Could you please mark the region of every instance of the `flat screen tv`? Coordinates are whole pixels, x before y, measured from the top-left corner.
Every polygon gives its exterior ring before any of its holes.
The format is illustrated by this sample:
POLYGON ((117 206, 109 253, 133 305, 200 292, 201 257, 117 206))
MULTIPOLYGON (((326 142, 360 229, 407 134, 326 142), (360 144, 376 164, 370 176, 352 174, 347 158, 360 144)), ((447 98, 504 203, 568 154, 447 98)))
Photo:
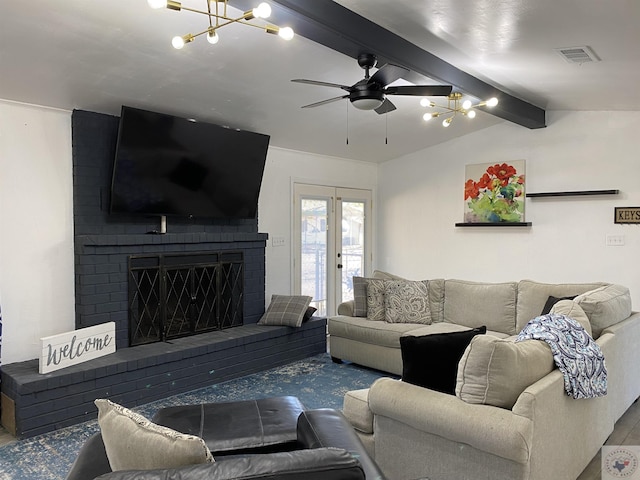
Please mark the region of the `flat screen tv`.
POLYGON ((208 123, 198 122, 175 116, 122 106, 111 188, 110 212, 115 215, 119 213, 170 216, 221 218, 255 218, 257 214, 258 200, 270 137, 263 134, 228 128, 208 123))

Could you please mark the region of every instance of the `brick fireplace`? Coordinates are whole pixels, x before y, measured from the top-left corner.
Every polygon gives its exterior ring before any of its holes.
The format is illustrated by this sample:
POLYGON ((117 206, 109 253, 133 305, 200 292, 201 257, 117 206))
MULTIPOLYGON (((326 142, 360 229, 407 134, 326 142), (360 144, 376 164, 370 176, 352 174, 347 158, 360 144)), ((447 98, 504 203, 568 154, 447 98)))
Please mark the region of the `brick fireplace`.
MULTIPOLYGON (((257 220, 200 220, 168 218, 166 234, 147 233, 158 230, 160 218, 114 215, 108 213, 111 172, 117 137, 118 117, 76 110, 72 116, 74 233, 75 239, 75 289, 76 329, 113 321, 116 325, 116 353, 46 374, 38 374, 38 359, 2 366, 2 425, 19 438, 25 438, 96 418, 95 398, 108 398, 131 407, 326 352, 326 319, 315 318, 298 328, 257 325, 265 307, 265 250, 268 234, 258 232, 257 220), (183 277, 209 275, 200 283, 208 288, 218 288, 222 277, 233 276, 233 292, 222 292, 220 298, 204 305, 201 291, 190 282, 190 291, 153 308, 138 301, 130 283, 131 271, 143 265, 183 277), (162 316, 153 343, 139 342, 131 335, 130 316, 140 315, 140 309, 148 308, 146 320, 162 316), (173 321, 181 323, 179 336, 166 327, 173 321), (207 315, 205 327, 199 330, 199 315, 207 315), (139 345, 131 346, 132 337, 139 345)), ((149 284, 137 293, 148 293, 149 284)), ((165 284, 157 290, 167 293, 165 284)))

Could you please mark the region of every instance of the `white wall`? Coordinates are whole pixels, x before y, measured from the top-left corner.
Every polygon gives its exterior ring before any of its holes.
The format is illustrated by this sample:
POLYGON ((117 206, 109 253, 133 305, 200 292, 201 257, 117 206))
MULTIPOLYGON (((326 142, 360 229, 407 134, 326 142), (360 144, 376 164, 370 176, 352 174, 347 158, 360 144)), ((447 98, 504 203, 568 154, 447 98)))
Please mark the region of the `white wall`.
POLYGON ((9 363, 38 357, 41 337, 74 329, 74 281, 72 191, 71 112, 4 102, 0 102, 0 296, 3 324, 2 363, 9 363))
POLYGON ((292 199, 292 182, 343 187, 374 189, 377 182, 377 164, 316 155, 308 153, 271 147, 269 151, 259 201, 259 231, 269 233, 269 239, 266 251, 266 293, 265 300, 268 305, 272 294, 289 294, 293 292, 292 263, 293 252, 292 245, 293 206, 292 199), (272 246, 273 236, 285 237, 286 242, 284 246, 272 246))
POLYGON ((640 162, 638 158, 638 133, 640 129, 640 112, 548 112, 546 129, 530 130, 507 122, 381 165, 379 172, 378 267, 416 280, 441 277, 485 281, 506 281, 527 278, 545 282, 580 281, 604 281, 623 284, 630 288, 635 309, 640 308, 640 276, 637 265, 640 258, 640 226, 614 225, 614 206, 640 206, 640 162), (461 228, 453 225, 462 221, 464 172, 466 164, 510 161, 526 159, 527 192, 605 189, 620 189, 621 195, 613 196, 526 199, 526 217, 533 225, 527 228, 461 228), (626 244, 621 247, 605 246, 606 234, 623 234, 626 244))

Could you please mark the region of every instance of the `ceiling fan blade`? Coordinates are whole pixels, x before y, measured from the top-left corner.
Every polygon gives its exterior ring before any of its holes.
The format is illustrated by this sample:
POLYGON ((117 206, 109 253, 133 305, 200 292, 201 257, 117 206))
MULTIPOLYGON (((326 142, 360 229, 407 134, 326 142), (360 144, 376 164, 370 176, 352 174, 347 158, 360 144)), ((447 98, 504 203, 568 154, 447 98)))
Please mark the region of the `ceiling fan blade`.
POLYGON ((425 96, 427 97, 432 96, 448 96, 451 92, 453 87, 446 85, 425 85, 421 86, 397 86, 387 87, 384 91, 385 94, 396 95, 402 95, 425 96))
POLYGON ((349 95, 343 95, 345 96, 341 96, 332 98, 318 102, 302 106, 301 108, 308 108, 315 107, 341 100, 349 97, 349 95))
POLYGON ((385 64, 380 68, 370 77, 369 82, 374 82, 384 86, 388 85, 393 82, 397 80, 410 71, 403 67, 392 64, 385 64))
POLYGON ((327 82, 319 81, 304 79, 292 79, 291 81, 293 82, 321 86, 325 86, 329 87, 340 88, 347 91, 350 91, 351 87, 349 86, 338 84, 327 82))
POLYGON ((389 100, 385 98, 384 102, 377 108, 375 110, 376 113, 381 114, 385 114, 394 110, 396 110, 396 106, 389 100))

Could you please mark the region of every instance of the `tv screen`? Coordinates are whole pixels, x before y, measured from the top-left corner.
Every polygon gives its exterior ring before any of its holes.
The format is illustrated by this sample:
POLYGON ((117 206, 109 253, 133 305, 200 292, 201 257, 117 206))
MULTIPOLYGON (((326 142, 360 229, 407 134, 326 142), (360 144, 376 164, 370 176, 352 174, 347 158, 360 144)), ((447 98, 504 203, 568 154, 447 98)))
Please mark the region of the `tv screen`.
POLYGON ((270 136, 239 130, 124 106, 121 113, 111 189, 110 213, 223 218, 256 218, 258 199, 270 136))

